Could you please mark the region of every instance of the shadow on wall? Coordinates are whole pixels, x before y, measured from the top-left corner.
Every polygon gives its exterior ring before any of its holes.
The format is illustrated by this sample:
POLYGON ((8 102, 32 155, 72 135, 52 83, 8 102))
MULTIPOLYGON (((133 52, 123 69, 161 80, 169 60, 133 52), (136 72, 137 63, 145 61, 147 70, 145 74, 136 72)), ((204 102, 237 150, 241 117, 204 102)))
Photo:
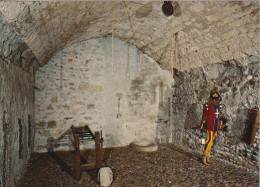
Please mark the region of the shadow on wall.
MULTIPOLYGON (((62 170, 63 171, 67 172, 70 176, 74 177, 73 175, 73 171, 71 167, 69 167, 65 161, 55 153, 55 149, 57 149, 60 145, 61 142, 65 140, 66 142, 66 144, 70 145, 72 143, 73 145, 73 140, 67 140, 64 138, 71 134, 72 136, 72 132, 71 129, 69 129, 66 131, 59 137, 55 140, 53 137, 49 137, 47 140, 47 151, 49 155, 53 158, 58 165, 60 165, 60 166, 62 170)), ((71 157, 74 157, 74 154, 71 154, 71 157)))
POLYGON ((6 111, 4 109, 3 113, 1 110, 0 115, 3 116, 3 117, 0 122, 0 129, 2 126, 2 131, 0 135, 1 135, 3 141, 0 142, 1 144, 0 143, 1 148, 0 153, 2 155, 4 155, 0 157, 0 161, 1 161, 0 165, 2 169, 0 172, 1 176, 1 179, 0 186, 2 182, 3 186, 7 185, 6 184, 6 181, 8 177, 7 173, 8 169, 7 167, 9 164, 9 160, 7 155, 8 151, 8 136, 10 133, 9 131, 8 133, 9 119, 9 118, 6 111))
POLYGON ((69 147, 69 150, 73 150, 74 149, 73 142, 74 142, 71 128, 68 129, 62 134, 57 138, 55 140, 53 137, 49 137, 47 140, 46 149, 47 147, 47 152, 53 152, 59 149, 59 147, 65 146, 69 147))
MULTIPOLYGON (((117 138, 118 137, 113 134, 106 134, 105 140, 104 140, 107 146, 105 147, 113 147, 113 145, 117 145, 120 140, 117 138)), ((127 129, 127 124, 126 127, 127 129)))
POLYGON ((161 82, 159 83, 158 102, 158 108, 157 119, 156 124, 157 122, 156 133, 156 142, 159 143, 172 143, 172 134, 171 111, 172 109, 171 104, 172 106, 171 97, 171 93, 170 89, 168 85, 165 87, 163 86, 163 82, 161 82))
POLYGON ((186 121, 185 119, 184 129, 199 129, 201 124, 199 123, 201 123, 202 111, 202 107, 203 107, 202 105, 197 103, 195 103, 191 104, 187 109, 187 112, 185 117, 186 121), (201 116, 200 114, 201 112, 201 116))
POLYGON ((227 123, 228 131, 229 132, 225 133, 227 143, 232 144, 237 144, 241 142, 242 142, 246 135, 245 132, 247 128, 246 125, 246 121, 248 113, 251 110, 249 109, 238 109, 236 113, 236 118, 234 119, 230 119, 227 123))

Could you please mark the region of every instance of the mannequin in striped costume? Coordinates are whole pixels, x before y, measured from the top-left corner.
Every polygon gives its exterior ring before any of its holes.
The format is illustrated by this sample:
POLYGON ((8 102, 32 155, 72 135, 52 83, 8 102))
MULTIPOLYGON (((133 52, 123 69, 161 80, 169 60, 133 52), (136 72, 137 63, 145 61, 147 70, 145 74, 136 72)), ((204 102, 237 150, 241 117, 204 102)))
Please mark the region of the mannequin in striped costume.
POLYGON ((211 161, 209 159, 211 147, 213 141, 217 133, 221 128, 221 119, 220 121, 221 111, 220 102, 221 98, 219 94, 216 90, 213 90, 210 94, 210 98, 208 102, 207 103, 203 105, 203 112, 202 121, 200 129, 202 130, 204 128, 206 129, 207 135, 207 139, 203 153, 203 164, 211 163, 211 161))

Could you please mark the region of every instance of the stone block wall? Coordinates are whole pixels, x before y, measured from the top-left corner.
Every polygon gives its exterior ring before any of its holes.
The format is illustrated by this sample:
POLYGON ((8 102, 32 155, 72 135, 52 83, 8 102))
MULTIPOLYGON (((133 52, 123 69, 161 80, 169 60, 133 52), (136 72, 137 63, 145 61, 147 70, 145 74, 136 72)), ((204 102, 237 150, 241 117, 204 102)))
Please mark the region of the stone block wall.
POLYGON ((28 47, 14 31, 10 27, 0 12, 0 90, 0 187, 11 186, 16 186, 16 182, 23 173, 27 162, 33 149, 34 129, 34 88, 33 90, 34 82, 34 72, 37 67, 37 63, 32 53, 28 47))
POLYGON ((202 151, 204 146, 199 143, 199 138, 201 134, 198 128, 200 127, 203 105, 208 99, 211 90, 215 85, 218 89, 222 97, 223 111, 223 116, 228 119, 226 131, 220 131, 213 143, 212 154, 217 157, 227 160, 233 163, 253 169, 258 171, 259 154, 259 140, 260 136, 258 127, 257 133, 255 137, 254 144, 250 145, 244 141, 248 127, 249 110, 256 107, 259 107, 259 101, 258 97, 259 91, 259 54, 246 57, 210 65, 204 67, 182 72, 177 72, 174 76, 175 83, 173 89, 173 101, 172 105, 173 111, 173 143, 192 151, 202 151))
MULTIPOLYGON (((103 37, 105 38, 92 39, 71 45, 58 52, 47 64, 39 69, 36 74, 36 119, 35 152, 44 152, 54 150, 68 150, 73 148, 71 143, 69 130, 72 125, 79 126, 88 125, 93 132, 102 130, 104 141, 104 147, 127 146, 131 141, 143 138, 155 140, 160 130, 158 127, 159 121, 169 121, 169 102, 172 77, 168 71, 162 70, 154 60, 139 51, 135 46, 125 43, 118 39, 114 38, 114 65, 112 61, 111 37, 103 37), (113 74, 111 68, 114 67, 113 74)), ((95 145, 89 144, 83 144, 87 148, 95 145)))

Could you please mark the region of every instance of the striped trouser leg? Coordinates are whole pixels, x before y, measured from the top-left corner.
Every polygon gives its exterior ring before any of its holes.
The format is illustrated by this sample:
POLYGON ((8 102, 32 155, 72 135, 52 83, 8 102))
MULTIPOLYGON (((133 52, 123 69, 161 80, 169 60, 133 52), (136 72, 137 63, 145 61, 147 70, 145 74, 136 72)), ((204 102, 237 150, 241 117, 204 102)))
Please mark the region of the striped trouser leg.
POLYGON ((210 151, 212 143, 215 137, 217 131, 213 132, 215 131, 211 131, 207 130, 207 140, 205 146, 204 151, 206 154, 206 156, 209 156, 210 155, 210 151))

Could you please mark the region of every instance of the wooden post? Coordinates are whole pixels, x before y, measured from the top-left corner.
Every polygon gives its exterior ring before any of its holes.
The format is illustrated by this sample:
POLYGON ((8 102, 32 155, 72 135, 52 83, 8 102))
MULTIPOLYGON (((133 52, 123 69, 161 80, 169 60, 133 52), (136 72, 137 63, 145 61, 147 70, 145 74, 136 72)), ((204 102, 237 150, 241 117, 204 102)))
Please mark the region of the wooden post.
POLYGON ((74 151, 75 157, 75 177, 78 181, 80 178, 80 156, 79 141, 79 134, 75 134, 74 137, 74 141, 75 153, 74 151))
POLYGON ((102 165, 101 160, 101 156, 100 141, 100 135, 99 131, 96 131, 95 134, 95 145, 96 159, 96 166, 97 168, 101 168, 102 165))
POLYGON ((252 109, 250 112, 250 119, 249 119, 251 124, 248 124, 252 126, 252 127, 249 143, 252 144, 254 143, 254 141, 256 133, 259 120, 259 110, 255 109, 252 109))

